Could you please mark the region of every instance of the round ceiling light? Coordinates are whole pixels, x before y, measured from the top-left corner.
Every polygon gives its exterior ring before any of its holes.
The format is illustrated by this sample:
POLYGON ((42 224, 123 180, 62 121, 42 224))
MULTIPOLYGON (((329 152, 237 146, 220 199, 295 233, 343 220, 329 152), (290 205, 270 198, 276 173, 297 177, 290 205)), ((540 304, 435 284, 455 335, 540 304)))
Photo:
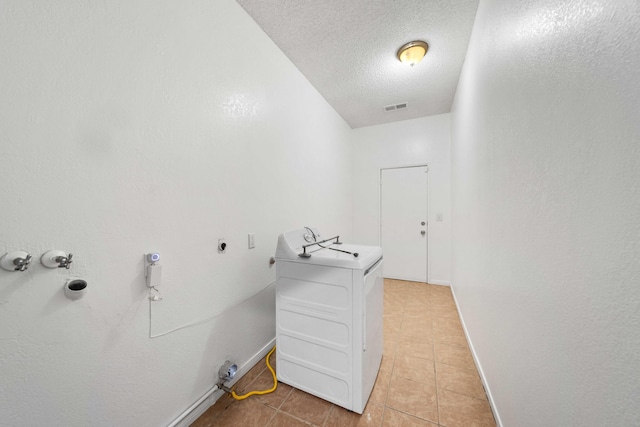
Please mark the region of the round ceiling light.
POLYGON ((397 53, 397 57, 402 63, 407 64, 413 67, 416 64, 421 61, 427 52, 429 47, 427 43, 423 41, 414 41, 407 43, 400 48, 397 53))

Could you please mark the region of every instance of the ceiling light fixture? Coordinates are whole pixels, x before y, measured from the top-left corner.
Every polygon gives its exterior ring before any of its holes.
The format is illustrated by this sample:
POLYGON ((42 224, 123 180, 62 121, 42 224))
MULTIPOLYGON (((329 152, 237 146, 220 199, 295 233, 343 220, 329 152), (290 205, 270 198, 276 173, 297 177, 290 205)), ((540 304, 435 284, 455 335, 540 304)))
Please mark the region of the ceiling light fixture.
POLYGON ((423 41, 412 41, 404 45, 398 50, 397 55, 398 59, 404 64, 406 64, 412 67, 416 64, 421 61, 427 52, 429 47, 427 43, 423 41))

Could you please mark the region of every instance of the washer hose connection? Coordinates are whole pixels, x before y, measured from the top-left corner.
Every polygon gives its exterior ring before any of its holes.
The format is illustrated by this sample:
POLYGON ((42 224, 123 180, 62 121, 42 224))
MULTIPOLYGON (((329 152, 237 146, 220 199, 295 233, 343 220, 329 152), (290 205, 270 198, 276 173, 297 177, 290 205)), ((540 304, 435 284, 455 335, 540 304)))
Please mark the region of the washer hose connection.
MULTIPOLYGON (((266 360, 266 364, 272 375, 274 383, 272 389, 257 391, 259 390, 249 392, 243 395, 239 395, 231 388, 230 393, 234 399, 239 400, 243 400, 251 396, 256 395, 263 395, 271 393, 275 391, 277 387, 277 379, 276 374, 274 370, 270 364, 270 357, 276 349, 275 345, 267 355, 266 360)), ((222 389, 229 392, 229 390, 225 387, 222 389)))

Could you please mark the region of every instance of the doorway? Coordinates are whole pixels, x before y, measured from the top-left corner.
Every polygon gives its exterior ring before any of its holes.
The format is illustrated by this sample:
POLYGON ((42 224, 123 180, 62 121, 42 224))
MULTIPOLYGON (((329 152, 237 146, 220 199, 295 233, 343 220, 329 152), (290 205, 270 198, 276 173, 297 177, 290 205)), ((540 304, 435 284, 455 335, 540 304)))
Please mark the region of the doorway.
POLYGON ((428 166, 412 166, 395 168, 381 169, 380 176, 380 243, 383 250, 385 262, 383 274, 385 278, 389 278, 421 282, 427 282, 428 226, 428 166))

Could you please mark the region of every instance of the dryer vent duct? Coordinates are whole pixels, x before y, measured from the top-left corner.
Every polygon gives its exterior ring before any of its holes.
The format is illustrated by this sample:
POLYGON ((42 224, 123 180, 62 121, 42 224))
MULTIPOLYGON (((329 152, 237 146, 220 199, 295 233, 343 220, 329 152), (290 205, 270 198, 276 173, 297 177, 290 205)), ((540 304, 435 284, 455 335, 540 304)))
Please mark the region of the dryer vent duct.
POLYGON ((407 102, 403 102, 405 103, 402 103, 394 105, 390 105, 383 107, 385 112, 388 112, 396 110, 405 109, 406 109, 408 105, 407 102))

